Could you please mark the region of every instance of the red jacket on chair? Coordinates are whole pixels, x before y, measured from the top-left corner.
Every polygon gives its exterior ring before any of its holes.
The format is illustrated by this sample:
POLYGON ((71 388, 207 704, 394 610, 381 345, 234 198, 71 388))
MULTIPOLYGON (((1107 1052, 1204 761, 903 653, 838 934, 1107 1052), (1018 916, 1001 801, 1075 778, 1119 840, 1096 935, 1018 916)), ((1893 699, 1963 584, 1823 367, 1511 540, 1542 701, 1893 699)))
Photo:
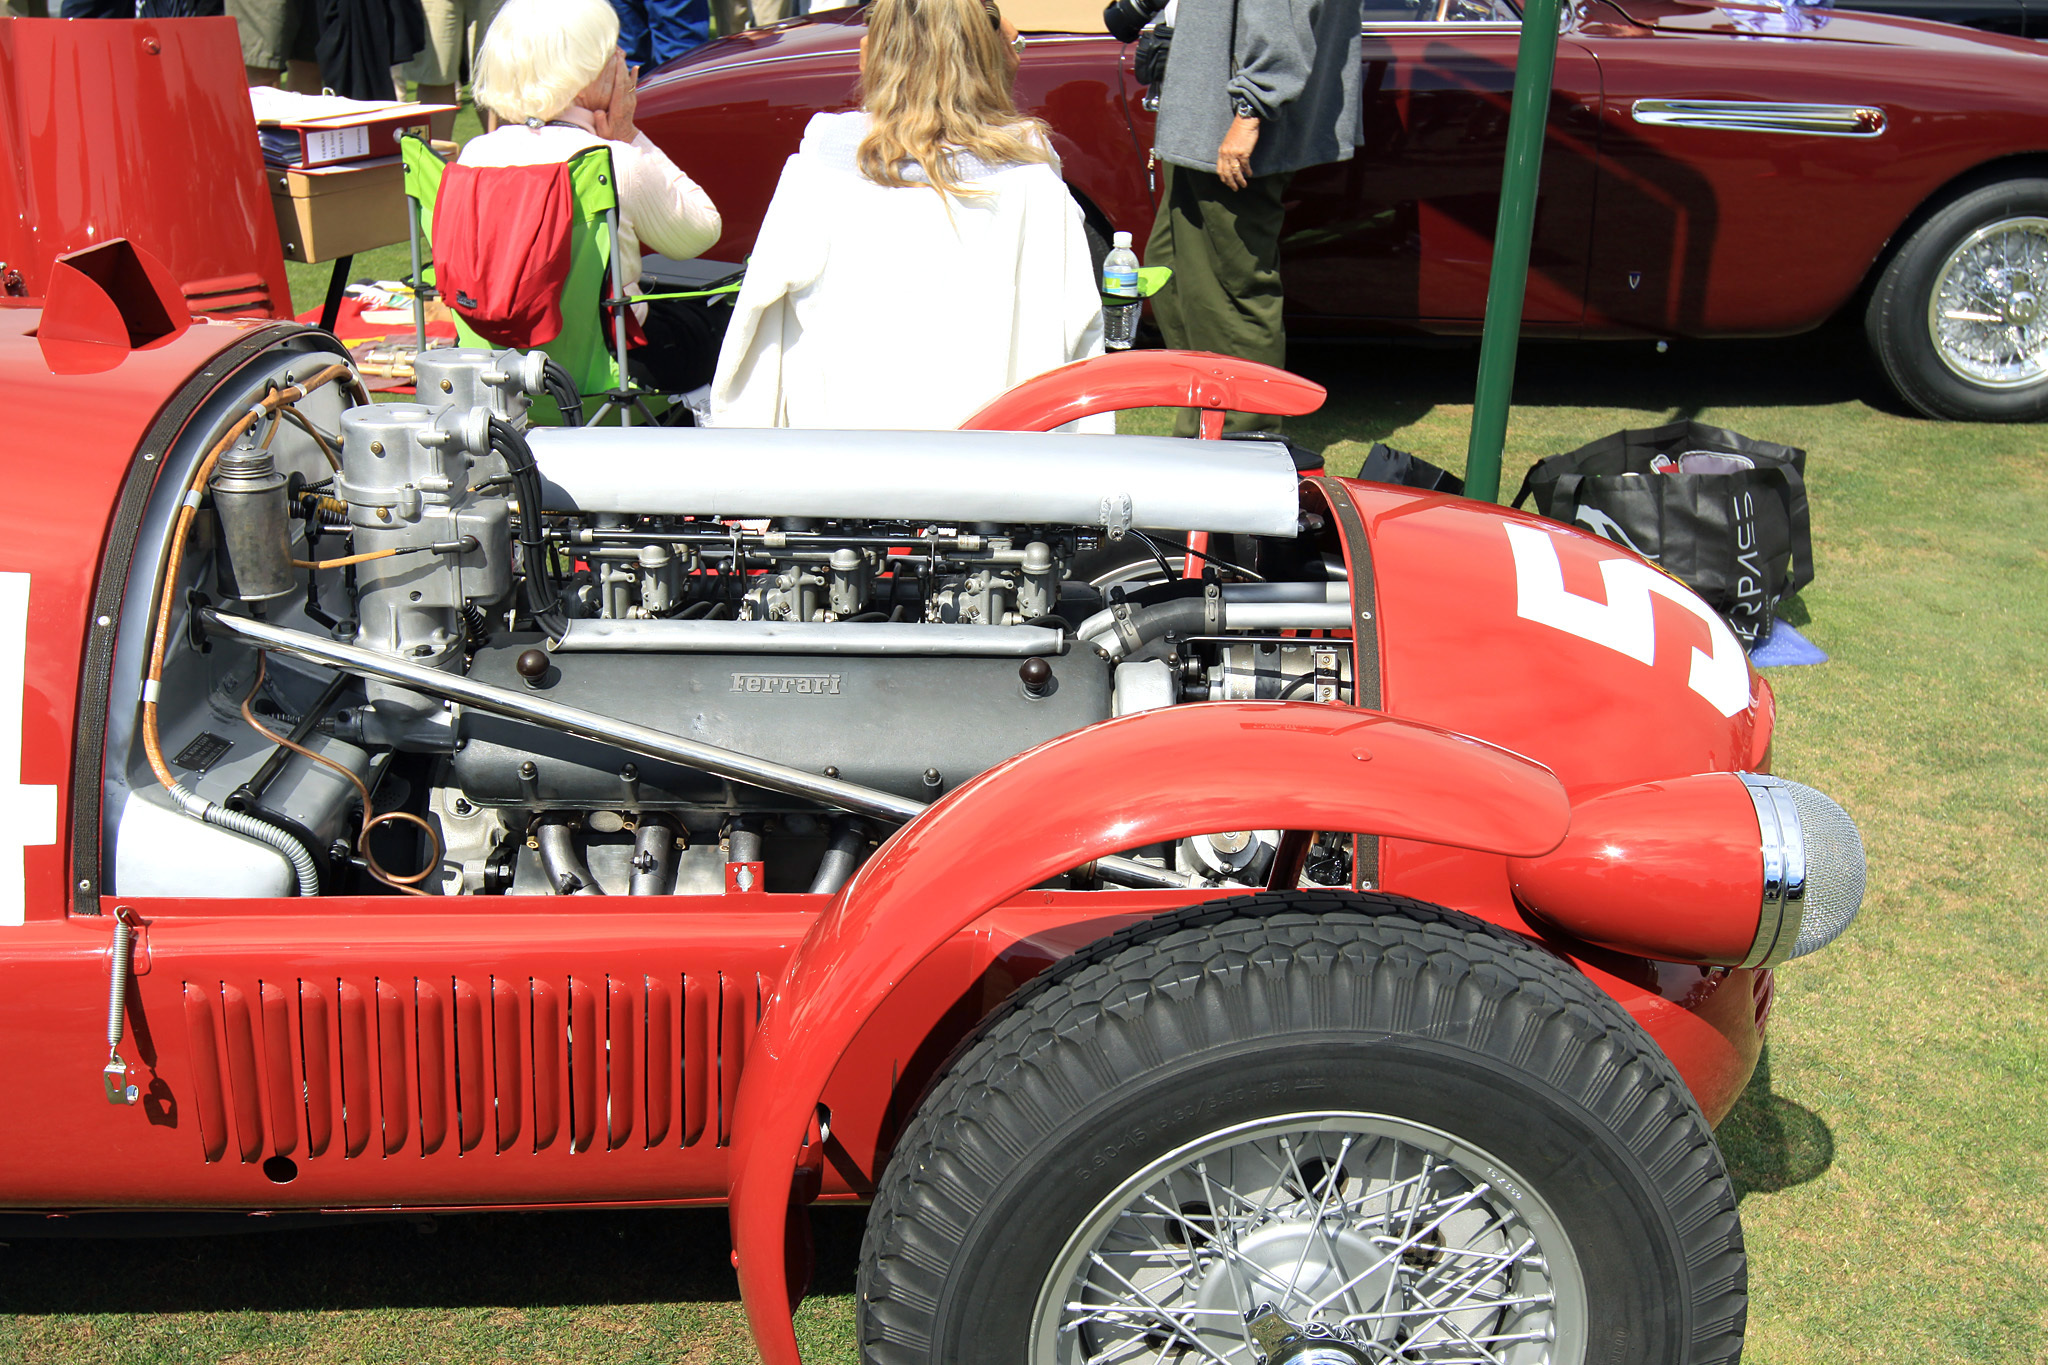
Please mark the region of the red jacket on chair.
POLYGON ((436 276, 442 294, 478 334, 495 344, 525 349, 554 340, 562 331, 561 297, 571 269, 571 230, 576 214, 567 164, 474 168, 456 163, 446 168, 435 206, 434 227, 436 276))

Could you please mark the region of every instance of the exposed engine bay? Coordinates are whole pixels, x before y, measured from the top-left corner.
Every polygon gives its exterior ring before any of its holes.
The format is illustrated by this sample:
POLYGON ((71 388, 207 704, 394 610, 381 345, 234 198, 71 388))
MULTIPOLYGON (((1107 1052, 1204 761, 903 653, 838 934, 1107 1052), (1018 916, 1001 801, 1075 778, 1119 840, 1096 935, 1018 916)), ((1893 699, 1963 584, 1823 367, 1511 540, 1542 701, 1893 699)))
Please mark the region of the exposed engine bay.
MULTIPOLYGON (((553 381, 540 354, 442 349, 420 359, 417 402, 368 403, 344 370, 290 353, 164 459, 132 568, 115 652, 104 821, 113 894, 217 897, 304 894, 678 894, 838 890, 893 827, 977 775, 1038 744, 1123 714, 1212 699, 1352 700, 1351 588, 1335 531, 1301 509, 1294 462, 1278 443, 1040 434, 531 427, 526 406, 553 381)), ((1057 885, 1264 885, 1279 832, 1222 831, 1075 869, 1057 885)), ((1308 855, 1310 880, 1348 883, 1348 844, 1330 837, 1308 855)))

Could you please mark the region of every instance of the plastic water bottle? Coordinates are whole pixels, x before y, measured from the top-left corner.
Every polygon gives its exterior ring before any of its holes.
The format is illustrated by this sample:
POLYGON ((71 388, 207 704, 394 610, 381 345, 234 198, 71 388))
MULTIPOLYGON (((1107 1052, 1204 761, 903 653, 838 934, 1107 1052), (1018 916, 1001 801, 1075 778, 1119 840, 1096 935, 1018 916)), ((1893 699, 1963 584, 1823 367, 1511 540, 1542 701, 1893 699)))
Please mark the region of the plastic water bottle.
POLYGON ((1141 306, 1138 279, 1138 260, 1132 248, 1132 235, 1125 230, 1114 233, 1113 245, 1104 262, 1101 292, 1104 296, 1103 317, 1105 346, 1110 349, 1127 349, 1133 345, 1141 306), (1129 299, 1127 303, 1112 302, 1111 299, 1129 299))

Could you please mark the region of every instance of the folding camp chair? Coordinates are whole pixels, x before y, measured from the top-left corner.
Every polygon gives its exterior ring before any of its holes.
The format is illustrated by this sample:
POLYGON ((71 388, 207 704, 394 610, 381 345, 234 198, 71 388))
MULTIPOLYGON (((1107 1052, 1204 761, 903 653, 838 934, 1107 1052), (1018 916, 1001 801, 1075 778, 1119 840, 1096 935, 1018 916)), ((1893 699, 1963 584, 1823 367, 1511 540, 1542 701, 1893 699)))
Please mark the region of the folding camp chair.
MULTIPOLYGON (((609 149, 600 145, 580 153, 568 162, 574 218, 571 228, 569 268, 562 290, 560 335, 537 346, 561 365, 584 398, 600 400, 585 422, 593 426, 615 418, 622 425, 632 425, 636 413, 649 424, 655 421, 654 405, 665 405, 664 397, 633 382, 628 367, 626 308, 636 302, 673 298, 709 297, 737 291, 737 283, 681 293, 627 295, 624 288, 616 181, 609 149)), ((422 243, 432 244, 435 209, 447 163, 418 138, 400 138, 409 211, 416 326, 421 350, 425 349, 425 301, 432 295, 431 262, 422 260, 422 243)), ((463 345, 489 348, 494 344, 476 333, 458 309, 454 312, 458 339, 463 345)), ((546 399, 536 399, 536 407, 553 407, 546 399)))

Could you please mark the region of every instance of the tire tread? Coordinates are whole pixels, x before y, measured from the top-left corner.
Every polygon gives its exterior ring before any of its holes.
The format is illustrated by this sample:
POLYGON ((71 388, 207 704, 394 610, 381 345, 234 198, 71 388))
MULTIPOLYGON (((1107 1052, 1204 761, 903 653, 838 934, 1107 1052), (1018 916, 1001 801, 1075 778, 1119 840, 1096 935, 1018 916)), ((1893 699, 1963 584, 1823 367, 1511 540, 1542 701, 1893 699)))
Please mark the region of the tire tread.
POLYGON ((1925 297, 1919 293, 1922 276, 1931 289, 1933 274, 1955 241, 1998 214, 2010 212, 2017 201, 2032 213, 2048 215, 2048 178, 2018 177, 1976 185, 1940 206, 1913 228, 1879 273, 1864 312, 1865 337, 1874 358, 1892 389, 1923 415, 1940 420, 2023 422, 2048 418, 2048 380, 2008 393, 1978 388, 1950 372, 1939 359, 1925 333, 1925 297))
POLYGON ((1678 1073, 1621 1006, 1567 963, 1517 935, 1457 912, 1384 893, 1272 892, 1204 903, 1123 928, 1063 960, 1025 986, 980 1026, 923 1098, 881 1175, 865 1235, 857 1287, 864 1359, 872 1365, 935 1365, 930 1319, 944 1298, 945 1275, 1004 1176, 1063 1121, 1173 1056, 1264 1033, 1350 1029, 1427 1038, 1515 1064, 1592 1113, 1651 1175, 1668 1207, 1694 1305, 1685 1365, 1718 1365, 1739 1360, 1746 1310, 1746 1261, 1734 1195, 1711 1132, 1678 1073), (1338 962, 1362 944, 1372 958, 1349 989, 1348 1008, 1335 998, 1338 962), (1210 991, 1205 1009, 1201 984, 1236 979, 1239 988, 1210 991))

